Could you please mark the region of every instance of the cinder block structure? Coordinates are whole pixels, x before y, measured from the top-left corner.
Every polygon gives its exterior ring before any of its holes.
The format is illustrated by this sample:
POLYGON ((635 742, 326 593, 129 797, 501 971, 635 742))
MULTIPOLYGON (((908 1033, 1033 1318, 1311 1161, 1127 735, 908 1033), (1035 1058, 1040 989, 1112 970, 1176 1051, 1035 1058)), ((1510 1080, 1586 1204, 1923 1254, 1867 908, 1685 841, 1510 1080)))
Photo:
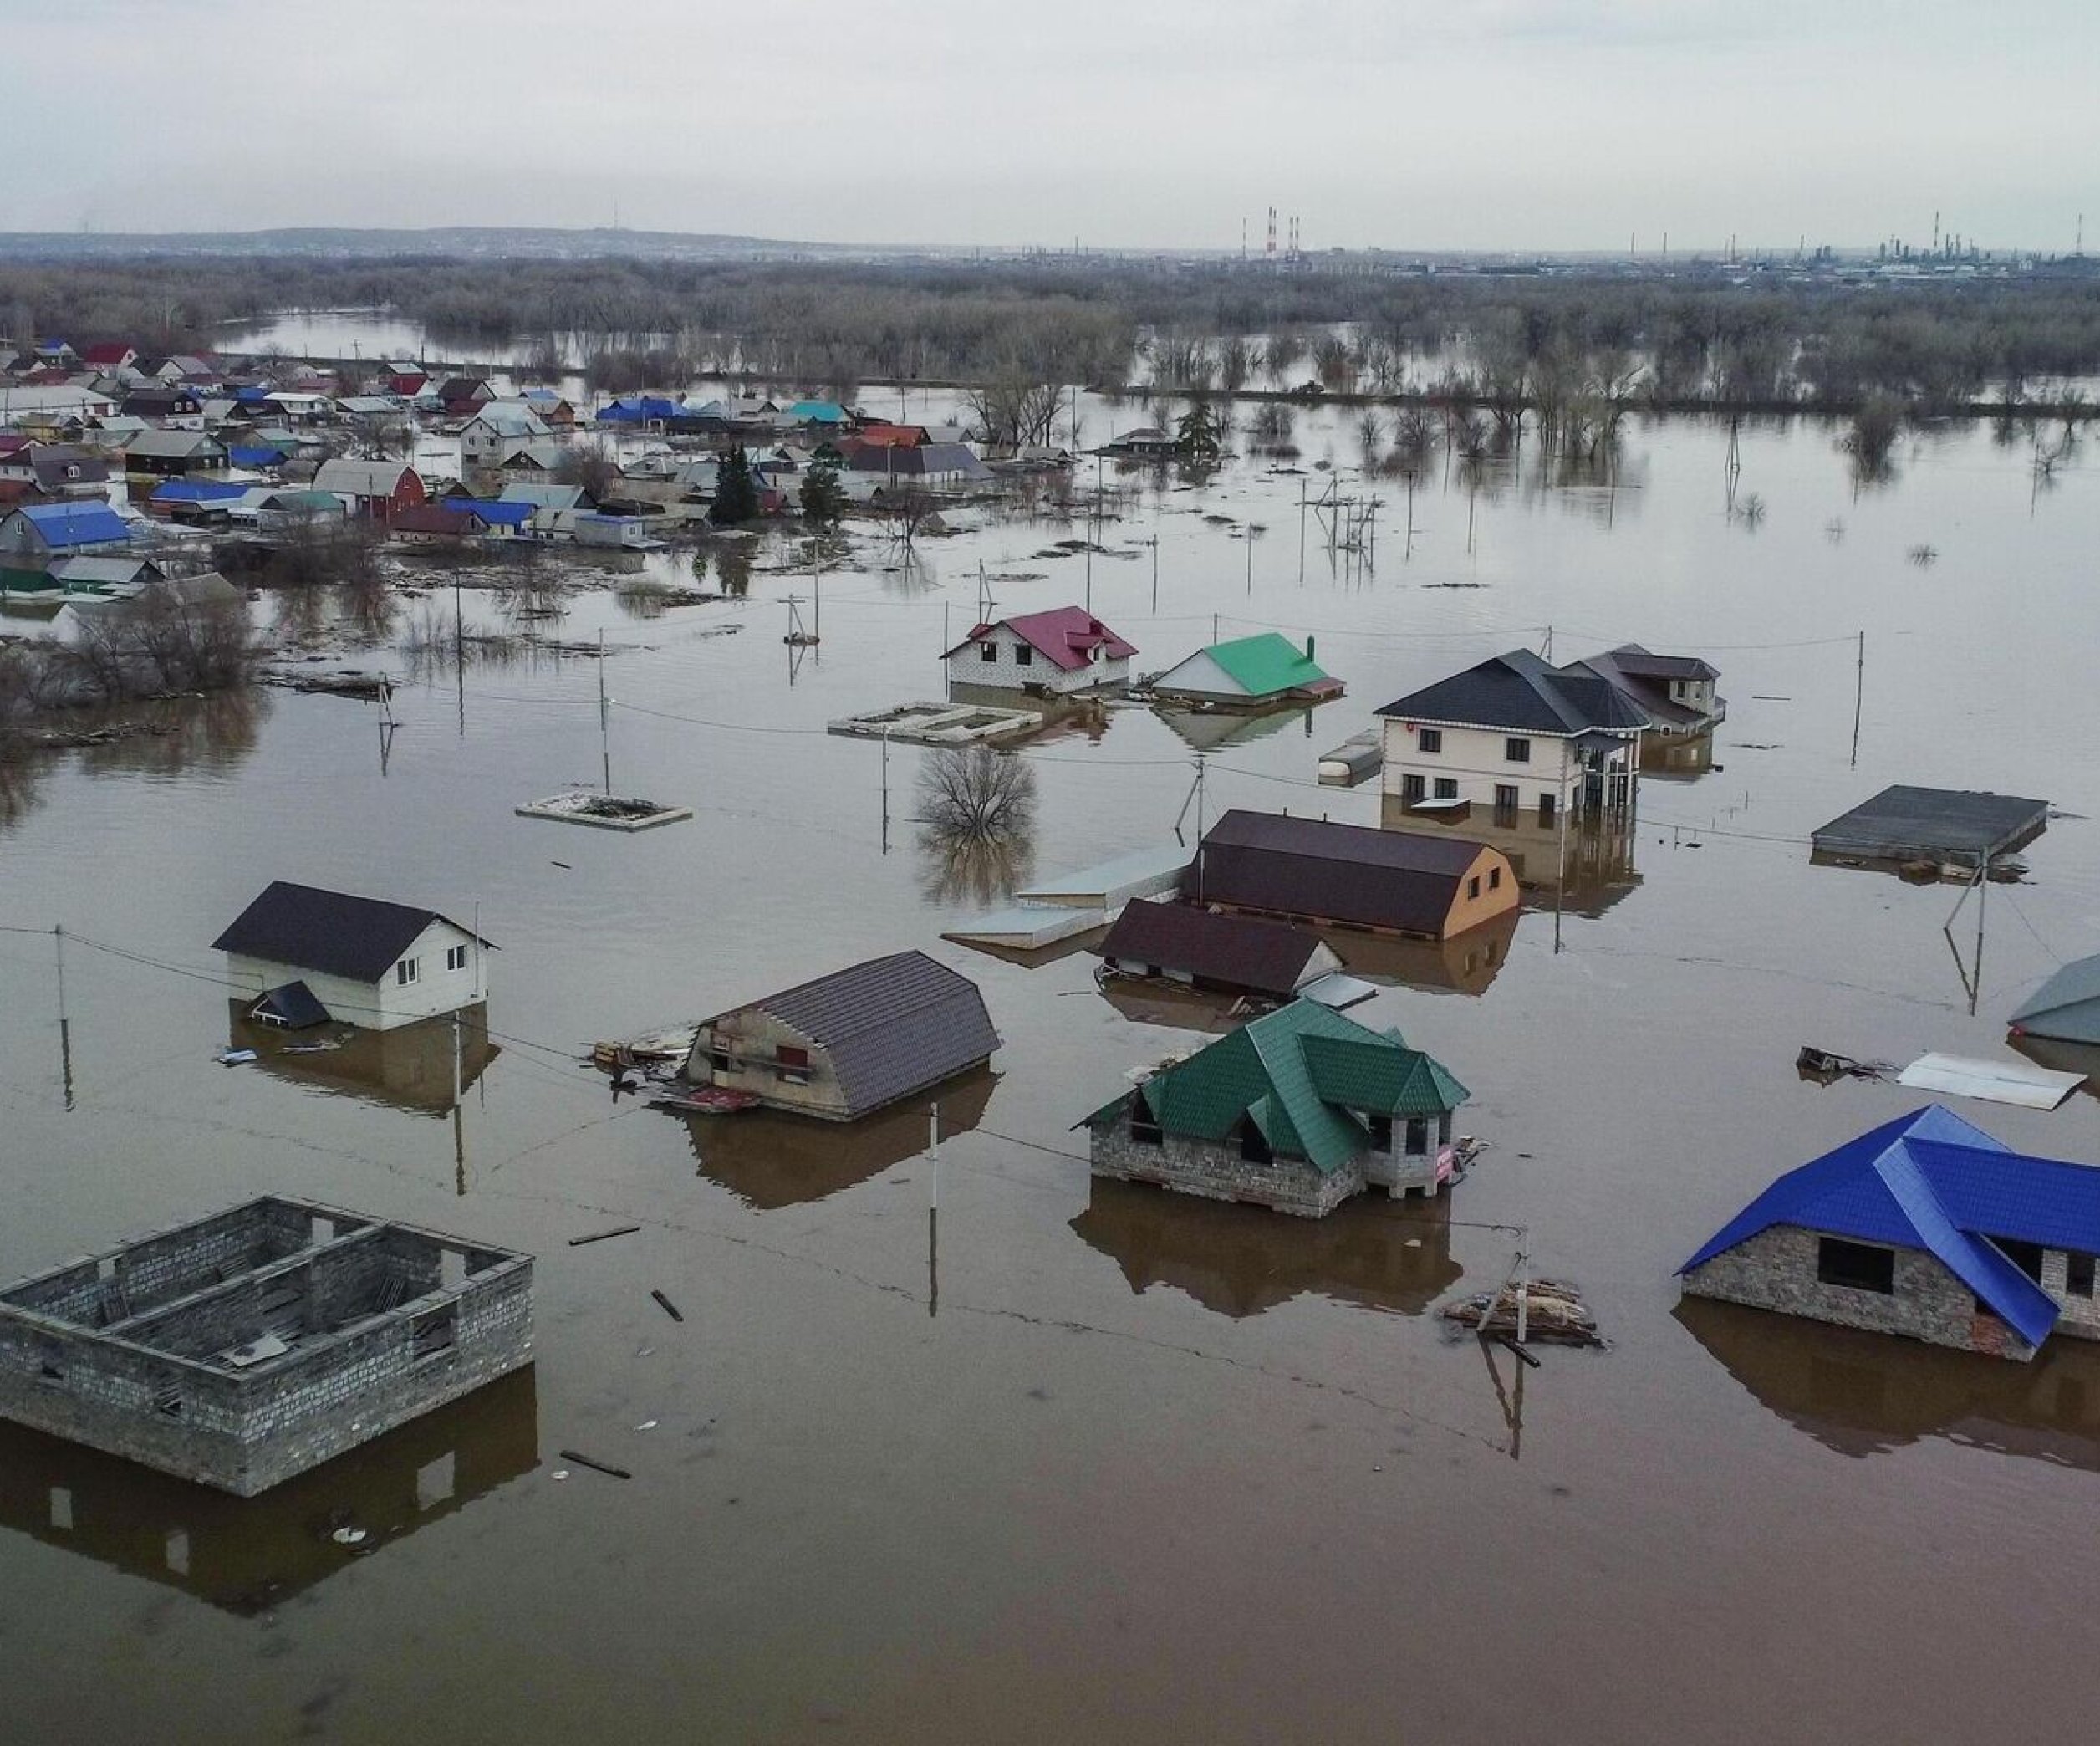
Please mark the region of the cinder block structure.
POLYGON ((199 1483, 252 1497, 530 1362, 532 1258, 301 1200, 270 1196, 62 1266, 0 1291, 0 1416, 199 1483))

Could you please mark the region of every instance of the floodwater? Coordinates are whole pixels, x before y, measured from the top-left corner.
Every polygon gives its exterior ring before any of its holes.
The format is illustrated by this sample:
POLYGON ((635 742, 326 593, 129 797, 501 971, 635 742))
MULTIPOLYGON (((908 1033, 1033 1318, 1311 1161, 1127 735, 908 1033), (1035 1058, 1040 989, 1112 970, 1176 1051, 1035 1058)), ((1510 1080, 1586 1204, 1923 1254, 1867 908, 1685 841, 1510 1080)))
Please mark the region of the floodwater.
MULTIPOLYGON (((1300 477, 1237 462, 1205 490, 1113 471, 1091 604, 1161 667, 1220 632, 1309 633, 1348 697, 1263 733, 1209 738, 1204 802, 1378 819, 1378 794, 1311 786, 1314 762, 1393 697, 1518 641, 1568 657, 1628 639, 1713 659, 1731 707, 1706 770, 1645 781, 1637 839, 1588 891, 1526 913, 1493 972, 1396 955, 1364 1017, 1436 1052, 1475 1091, 1460 1124, 1491 1149, 1436 1210, 1358 1202, 1319 1226, 1090 1183, 1071 1126, 1154 1056, 1202 1037, 1096 993, 1083 952, 1032 968, 938 941, 981 900, 910 823, 917 751, 891 748, 887 853, 879 747, 823 734, 833 717, 939 694, 940 650, 975 620, 981 560, 1002 610, 1083 600, 1086 559, 1041 556, 1085 523, 965 513, 904 573, 872 543, 823 582, 822 644, 793 664, 782 596, 812 587, 762 554, 736 600, 635 616, 632 595, 579 595, 546 634, 614 649, 600 664, 552 652, 418 669, 385 755, 371 705, 286 693, 212 706, 183 734, 67 755, 13 775, 0 824, 0 924, 66 930, 64 1039, 52 938, 0 933, 1 1277, 270 1189, 312 1196, 538 1254, 532 1384, 408 1432, 287 1496, 242 1509, 40 1438, 0 1438, 0 1619, 10 1740, 587 1739, 1736 1741, 2060 1739, 2100 1708, 2081 1549, 2100 1494, 2100 1365, 2068 1343, 2021 1369, 1678 1300, 1671 1269, 1773 1175, 1919 1100, 1892 1084, 1800 1080, 1802 1043, 1867 1058, 2000 1051, 2005 1013, 2100 931, 2100 835, 2066 816, 2027 850, 2031 882, 1992 889, 1975 1016, 1941 930, 1955 891, 1809 865, 1806 832, 1892 780, 1997 788, 2100 812, 2095 468, 2034 491, 2026 442, 1966 427, 1905 442, 1892 481, 1857 489, 1827 426, 1746 427, 1730 518, 1725 429, 1679 421, 1629 428, 1613 483, 1439 463, 1416 495, 1412 557, 1391 481, 1374 569, 1299 536, 1300 477), (1004 1039, 993 1077, 952 1087, 936 1182, 915 1111, 849 1134, 687 1121, 609 1097, 574 1059, 590 1041, 692 1017, 868 955, 916 945, 977 978, 1004 1039), (433 1120, 428 1076, 218 1067, 230 1016, 211 939, 273 876, 429 903, 479 925, 502 949, 464 1105, 433 1120), (1579 1285, 1611 1342, 1526 1370, 1442 1333, 1435 1306, 1502 1278, 1519 1224, 1540 1273, 1579 1285), (517 819, 515 804, 602 773, 618 789, 694 807, 693 820, 630 837, 517 819), (326 1538, 345 1519, 372 1530, 361 1557, 326 1538), (568 1448, 633 1472, 623 1483, 562 1458, 568 1448)), ((1039 743, 1040 822, 1014 858, 1051 874, 1166 840, 1194 780, 1191 741, 1148 711, 1114 708, 1039 743)), ((2100 1099, 2054 1112, 1962 1109, 2012 1145, 2100 1160, 2100 1099)), ((1301 464, 1356 465, 1353 421, 1300 414, 1301 464)), ((400 636, 436 600, 344 604, 344 638, 400 636)), ((1144 415, 1083 406, 1093 438, 1144 415)))

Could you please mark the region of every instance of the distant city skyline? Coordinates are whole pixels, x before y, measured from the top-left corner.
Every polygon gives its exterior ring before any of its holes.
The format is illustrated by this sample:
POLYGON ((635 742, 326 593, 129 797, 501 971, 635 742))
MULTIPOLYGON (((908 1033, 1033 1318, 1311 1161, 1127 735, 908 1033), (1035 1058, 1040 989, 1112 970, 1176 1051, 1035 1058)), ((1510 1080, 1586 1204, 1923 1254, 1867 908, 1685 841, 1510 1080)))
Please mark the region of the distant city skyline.
POLYGON ((806 0, 747 30, 687 0, 633 0, 599 14, 550 2, 361 0, 352 8, 285 0, 75 0, 61 13, 16 21, 20 79, 9 108, 25 151, 0 198, 0 230, 103 232, 543 225, 730 233, 838 244, 1237 250, 1263 251, 1267 207, 1299 217, 1307 250, 1620 252, 1756 250, 1929 242, 1933 219, 1984 249, 2070 250, 2083 212, 2100 222, 2100 120, 2087 86, 2100 56, 2100 8, 2073 0, 1856 0, 1841 8, 1812 0, 1150 0, 1143 7, 1091 0, 1014 16, 951 3, 895 8, 806 0))

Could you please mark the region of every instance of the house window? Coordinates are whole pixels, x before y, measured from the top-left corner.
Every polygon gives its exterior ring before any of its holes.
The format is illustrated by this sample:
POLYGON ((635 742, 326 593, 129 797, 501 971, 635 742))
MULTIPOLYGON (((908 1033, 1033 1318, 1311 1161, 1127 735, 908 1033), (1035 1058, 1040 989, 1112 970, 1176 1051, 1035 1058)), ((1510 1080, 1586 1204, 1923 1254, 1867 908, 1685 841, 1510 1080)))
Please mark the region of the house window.
POLYGON ((1129 1136, 1134 1143, 1158 1147, 1165 1143, 1163 1130, 1153 1114, 1144 1097, 1141 1094, 1134 1097, 1129 1111, 1129 1136))
POLYGON ((1488 887, 1491 891, 1499 890, 1501 883, 1501 870, 1499 865, 1490 867, 1488 876, 1488 887))
POLYGON ((1423 754, 1434 755, 1440 753, 1442 749, 1442 733, 1440 729, 1424 728, 1418 732, 1418 751, 1423 754))
POLYGON ((1032 665, 1033 648, 1027 643, 1016 643, 1014 650, 1014 659, 1016 666, 1027 666, 1032 665))
POLYGON ((1894 1250, 1824 1236, 1818 1240, 1817 1278, 1822 1284, 1893 1295, 1894 1250))
POLYGON ((2089 1299, 2095 1295, 2096 1258, 2092 1254, 2075 1253, 2067 1253, 2065 1289, 2067 1296, 2089 1299))
POLYGON ((808 1049, 781 1044, 776 1050, 776 1064, 779 1078, 786 1083, 807 1085, 810 1080, 810 1058, 808 1049))
POLYGON ((1469 900, 1477 900, 1481 895, 1481 881, 1478 876, 1470 876, 1468 882, 1467 895, 1469 900))
POLYGON ((1506 738, 1505 760, 1515 763, 1527 763, 1530 761, 1531 743, 1527 738, 1506 738))
POLYGON ((1494 804, 1498 822, 1511 823, 1521 804, 1519 791, 1515 784, 1496 784, 1494 792, 1494 804))
POLYGON ((1439 778, 1435 780, 1435 796, 1440 799, 1455 799, 1458 798, 1458 785, 1455 779, 1439 778))
POLYGON ((1403 774, 1401 784, 1401 799, 1404 805, 1417 804, 1424 799, 1426 790, 1425 779, 1420 774, 1414 772, 1403 774))
POLYGON ((410 1356, 415 1361, 420 1362, 436 1358, 454 1349, 456 1332, 456 1306, 448 1305, 415 1323, 410 1334, 410 1356))
POLYGON ((1370 1150, 1382 1155, 1389 1155, 1393 1148, 1393 1122, 1389 1115, 1371 1114, 1365 1117, 1370 1136, 1370 1150))
POLYGON ((412 957, 400 960, 395 966, 397 985, 405 987, 415 983, 419 978, 419 964, 417 960, 412 957))
POLYGON ((1995 1238, 1996 1246, 2015 1266, 2037 1284, 2041 1280, 2043 1253, 2041 1245, 2010 1239, 1995 1238))
POLYGON ((446 966, 448 972, 454 972, 466 969, 467 963, 467 947, 462 945, 447 947, 446 966))
POLYGON ((988 664, 996 663, 997 657, 996 644, 988 641, 980 645, 981 661, 988 664))
POLYGON ((711 1051, 709 1058, 711 1071, 726 1074, 733 1071, 733 1064, 731 1055, 725 1050, 715 1049, 711 1051))
POLYGON ((1428 1123, 1425 1117, 1412 1116, 1407 1119, 1405 1131, 1405 1150, 1408 1156, 1419 1156, 1426 1155, 1428 1149, 1428 1123))
POLYGON ((1556 798, 1551 792, 1541 792, 1538 799, 1538 821, 1542 825, 1550 825, 1554 822, 1556 812, 1556 798))
POLYGON ((1271 1147, 1257 1126, 1251 1118, 1243 1118, 1241 1126, 1241 1156, 1243 1161, 1267 1166, 1274 1160, 1271 1147))

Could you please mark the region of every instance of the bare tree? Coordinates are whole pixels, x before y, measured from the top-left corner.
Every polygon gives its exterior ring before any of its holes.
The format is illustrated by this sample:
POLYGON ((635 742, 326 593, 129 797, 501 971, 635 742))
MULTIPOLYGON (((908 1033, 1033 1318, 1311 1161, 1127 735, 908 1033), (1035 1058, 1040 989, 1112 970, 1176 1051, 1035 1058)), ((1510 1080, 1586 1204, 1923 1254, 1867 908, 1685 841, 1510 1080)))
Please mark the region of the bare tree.
POLYGON ((622 477, 613 448, 603 437, 593 437, 581 440, 564 451, 553 472, 556 483, 580 487, 594 503, 603 501, 613 493, 622 477))
POLYGON ((937 519, 937 507, 932 496, 921 488, 913 485, 899 485, 886 492, 876 507, 876 518, 889 539, 907 559, 912 554, 916 538, 937 519))
POLYGON ((981 743, 965 747, 940 748, 928 754, 918 776, 918 814, 925 836, 943 845, 1014 842, 1032 834, 1036 817, 1037 784, 1034 768, 1017 755, 998 752, 981 743))
POLYGON ((1016 448, 1046 442, 1062 407, 1063 391, 1057 382, 1032 380, 1015 365, 1002 369, 984 385, 966 391, 962 401, 983 441, 991 446, 1016 448))

